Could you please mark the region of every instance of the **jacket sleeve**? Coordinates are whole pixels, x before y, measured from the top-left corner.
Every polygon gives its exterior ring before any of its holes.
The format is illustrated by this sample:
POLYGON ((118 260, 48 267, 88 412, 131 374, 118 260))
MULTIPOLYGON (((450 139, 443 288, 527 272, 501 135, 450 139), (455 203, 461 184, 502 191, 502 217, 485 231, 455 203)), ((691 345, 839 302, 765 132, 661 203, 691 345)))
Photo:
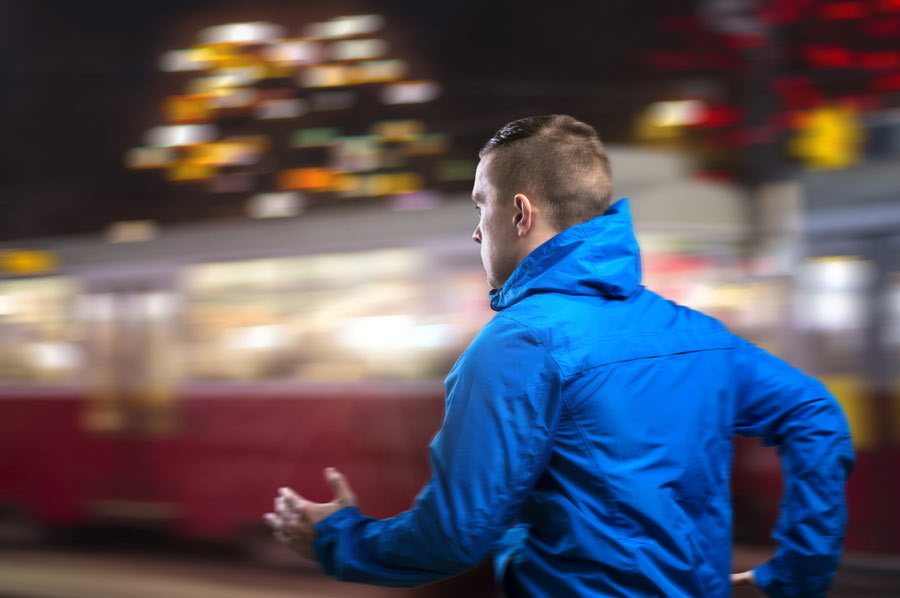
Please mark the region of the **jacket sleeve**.
POLYGON ((841 407, 821 383, 750 343, 740 340, 737 349, 739 383, 735 431, 741 435, 762 437, 766 444, 778 446, 784 481, 784 493, 780 506, 779 518, 773 533, 777 546, 774 558, 754 571, 757 585, 771 598, 816 598, 825 596, 839 562, 847 518, 844 486, 853 466, 854 456, 848 427, 841 407))
POLYGON ((419 494, 412 508, 388 520, 365 518, 353 507, 345 508, 316 524, 315 554, 326 573, 341 580, 390 586, 415 586, 460 573, 489 556, 492 545, 516 515, 526 495, 548 462, 561 408, 560 385, 557 366, 533 333, 505 317, 497 315, 479 334, 445 379, 446 407, 443 425, 430 445, 431 478, 419 494))

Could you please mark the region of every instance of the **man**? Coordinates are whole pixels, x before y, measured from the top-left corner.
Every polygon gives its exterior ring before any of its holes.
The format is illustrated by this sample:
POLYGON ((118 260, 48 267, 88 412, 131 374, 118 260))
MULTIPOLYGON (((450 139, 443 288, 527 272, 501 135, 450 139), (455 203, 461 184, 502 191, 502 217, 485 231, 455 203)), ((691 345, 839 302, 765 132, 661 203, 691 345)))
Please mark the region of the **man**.
POLYGON ((854 459, 848 429, 840 407, 820 383, 729 332, 718 321, 664 299, 640 285, 640 259, 626 199, 610 206, 611 180, 607 156, 593 128, 570 117, 557 115, 522 119, 506 125, 482 148, 472 196, 480 219, 474 235, 491 288, 491 307, 498 312, 476 337, 446 378, 446 417, 430 448, 432 476, 411 509, 385 521, 361 516, 347 482, 336 470, 325 470, 337 497, 332 503, 314 504, 283 488, 268 519, 279 539, 318 561, 327 573, 345 581, 412 587, 461 572, 493 554, 497 582, 508 596, 727 597, 733 584, 755 583, 772 597, 823 597, 839 560, 846 517, 843 489, 854 459), (729 482, 733 433, 760 437, 779 448, 785 475, 785 498, 775 536, 779 544, 774 558, 754 571, 730 576, 731 516, 729 482))

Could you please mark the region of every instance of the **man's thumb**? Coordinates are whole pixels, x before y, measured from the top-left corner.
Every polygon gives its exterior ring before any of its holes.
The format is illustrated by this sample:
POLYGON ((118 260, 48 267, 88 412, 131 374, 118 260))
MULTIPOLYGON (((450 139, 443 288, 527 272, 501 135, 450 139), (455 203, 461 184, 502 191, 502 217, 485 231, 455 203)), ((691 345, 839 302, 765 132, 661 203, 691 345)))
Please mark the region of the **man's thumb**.
POLYGON ((355 505, 356 499, 345 477, 338 471, 334 468, 325 468, 324 474, 326 480, 331 487, 335 495, 337 501, 346 505, 355 505))

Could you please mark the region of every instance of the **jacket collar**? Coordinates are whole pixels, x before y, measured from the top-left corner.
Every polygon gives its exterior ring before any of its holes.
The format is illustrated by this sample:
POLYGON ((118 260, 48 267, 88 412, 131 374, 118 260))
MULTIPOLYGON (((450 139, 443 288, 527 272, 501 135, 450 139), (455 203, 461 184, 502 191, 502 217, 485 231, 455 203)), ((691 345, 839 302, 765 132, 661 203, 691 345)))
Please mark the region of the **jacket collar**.
POLYGON ((640 287, 641 271, 639 248, 633 232, 628 199, 621 199, 612 205, 603 215, 564 230, 535 249, 520 263, 503 286, 490 292, 492 310, 500 311, 533 294, 551 292, 575 295, 598 295, 613 299, 622 299, 631 295, 640 287))

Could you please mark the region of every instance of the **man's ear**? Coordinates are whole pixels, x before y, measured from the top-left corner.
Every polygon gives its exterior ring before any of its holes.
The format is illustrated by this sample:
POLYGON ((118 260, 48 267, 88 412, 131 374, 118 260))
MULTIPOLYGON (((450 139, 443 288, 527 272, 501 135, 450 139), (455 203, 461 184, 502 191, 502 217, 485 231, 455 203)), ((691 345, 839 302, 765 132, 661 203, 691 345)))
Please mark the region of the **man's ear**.
POLYGON ((512 224, 516 225, 518 237, 525 237, 534 225, 534 206, 532 202, 526 195, 519 193, 514 198, 514 203, 515 211, 512 224))

